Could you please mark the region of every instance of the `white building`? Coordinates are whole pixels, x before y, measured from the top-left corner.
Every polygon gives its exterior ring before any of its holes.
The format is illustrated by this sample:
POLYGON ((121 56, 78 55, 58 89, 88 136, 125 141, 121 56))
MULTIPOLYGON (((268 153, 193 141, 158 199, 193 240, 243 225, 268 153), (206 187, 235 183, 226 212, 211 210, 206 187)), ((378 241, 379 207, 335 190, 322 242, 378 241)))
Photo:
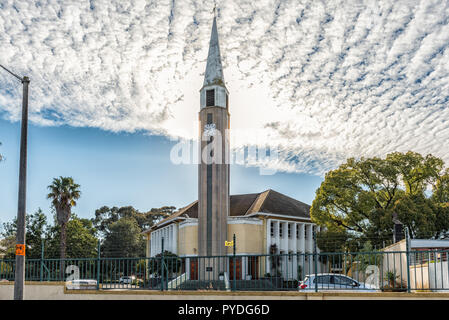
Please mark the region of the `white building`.
MULTIPOLYGON (((270 246, 276 245, 276 254, 299 254, 300 261, 296 261, 296 256, 291 257, 285 256, 281 264, 280 271, 284 277, 297 279, 298 265, 302 265, 303 275, 312 271, 312 256, 314 249, 313 231, 320 231, 310 220, 310 206, 273 190, 269 190, 254 194, 230 195, 230 215, 228 219, 228 241, 232 241, 235 234, 236 240, 236 255, 242 257, 237 262, 239 272, 236 279, 240 279, 249 274, 254 279, 272 271, 270 259, 262 257, 251 260, 251 255, 262 255, 270 254, 270 246)), ((194 257, 198 257, 198 232, 198 201, 195 201, 160 222, 145 232, 147 236, 147 257, 154 257, 162 251, 162 238, 164 238, 164 249, 186 259, 186 265, 191 267, 190 273, 194 274, 196 266, 194 257)), ((233 255, 233 247, 227 247, 227 255, 233 255)))

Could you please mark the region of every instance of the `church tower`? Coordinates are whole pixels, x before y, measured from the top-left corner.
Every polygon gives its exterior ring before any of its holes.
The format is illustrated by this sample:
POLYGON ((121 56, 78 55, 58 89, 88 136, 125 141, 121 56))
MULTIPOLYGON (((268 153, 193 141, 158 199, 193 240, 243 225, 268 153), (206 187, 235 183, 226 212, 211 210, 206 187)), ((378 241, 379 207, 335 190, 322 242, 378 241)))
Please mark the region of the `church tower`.
MULTIPOLYGON (((228 91, 225 85, 221 60, 216 19, 214 16, 203 86, 200 91, 200 108, 199 117, 200 125, 199 136, 198 199, 198 252, 199 256, 214 255, 226 255, 227 251, 225 245, 227 239, 227 217, 229 216, 230 198, 230 187, 229 141, 230 116, 228 106, 228 91)), ((206 271, 212 271, 212 266, 206 267, 206 271)), ((215 272, 224 270, 213 270, 215 272)))

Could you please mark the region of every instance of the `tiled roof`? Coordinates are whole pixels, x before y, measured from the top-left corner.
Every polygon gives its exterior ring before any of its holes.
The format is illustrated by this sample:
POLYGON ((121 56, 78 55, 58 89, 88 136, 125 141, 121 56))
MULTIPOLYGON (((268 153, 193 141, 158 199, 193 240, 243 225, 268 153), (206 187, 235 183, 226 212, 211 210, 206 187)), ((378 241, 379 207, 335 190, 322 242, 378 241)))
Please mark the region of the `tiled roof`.
MULTIPOLYGON (((289 216, 296 218, 310 219, 310 206, 302 202, 270 189, 260 193, 233 195, 230 196, 230 216, 234 217, 239 216, 247 216, 253 213, 261 212, 289 216)), ((177 218, 198 218, 198 201, 196 201, 182 208, 168 217, 164 219, 151 228, 154 229, 168 221, 177 218)))

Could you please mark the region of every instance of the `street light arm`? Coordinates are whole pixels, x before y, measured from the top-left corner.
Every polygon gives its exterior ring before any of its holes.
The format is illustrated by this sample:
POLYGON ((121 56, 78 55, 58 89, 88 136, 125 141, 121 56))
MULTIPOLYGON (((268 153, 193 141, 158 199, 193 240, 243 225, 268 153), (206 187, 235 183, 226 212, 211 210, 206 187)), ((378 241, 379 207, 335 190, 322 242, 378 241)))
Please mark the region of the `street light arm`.
POLYGON ((24 80, 24 78, 22 78, 12 72, 6 68, 2 65, 0 65, 0 67, 1 67, 9 73, 18 79, 23 82, 24 80))

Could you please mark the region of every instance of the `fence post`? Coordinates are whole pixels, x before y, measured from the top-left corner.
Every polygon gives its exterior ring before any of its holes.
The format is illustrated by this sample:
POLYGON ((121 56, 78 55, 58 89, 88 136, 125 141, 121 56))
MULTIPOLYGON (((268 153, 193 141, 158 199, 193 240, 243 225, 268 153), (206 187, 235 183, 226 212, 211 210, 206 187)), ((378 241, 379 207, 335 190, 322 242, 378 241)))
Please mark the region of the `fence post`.
POLYGON ((233 291, 236 291, 236 276, 237 278, 236 271, 236 236, 237 235, 233 234, 233 257, 234 261, 233 266, 233 277, 234 275, 233 283, 234 281, 233 291))
POLYGON ((410 260, 409 256, 410 252, 410 249, 409 244, 410 246, 409 230, 407 226, 405 226, 405 231, 406 249, 406 253, 407 271, 407 292, 409 293, 411 292, 410 277, 410 260))
POLYGON ((313 238, 314 246, 313 250, 314 258, 314 265, 315 283, 315 292, 318 292, 318 288, 317 269, 317 254, 316 237, 316 233, 314 227, 313 230, 313 238))
POLYGON ((165 290, 164 289, 164 283, 165 285, 164 277, 164 237, 162 237, 161 240, 161 262, 160 266, 161 276, 161 291, 165 290))
POLYGON ((42 240, 41 243, 41 259, 40 263, 41 261, 40 268, 40 282, 44 281, 43 280, 43 273, 44 265, 43 267, 44 259, 44 240, 42 240))
POLYGON ((100 286, 99 287, 100 277, 100 268, 101 260, 100 262, 101 257, 100 248, 100 239, 98 240, 98 244, 97 261, 97 290, 99 290, 100 286))

